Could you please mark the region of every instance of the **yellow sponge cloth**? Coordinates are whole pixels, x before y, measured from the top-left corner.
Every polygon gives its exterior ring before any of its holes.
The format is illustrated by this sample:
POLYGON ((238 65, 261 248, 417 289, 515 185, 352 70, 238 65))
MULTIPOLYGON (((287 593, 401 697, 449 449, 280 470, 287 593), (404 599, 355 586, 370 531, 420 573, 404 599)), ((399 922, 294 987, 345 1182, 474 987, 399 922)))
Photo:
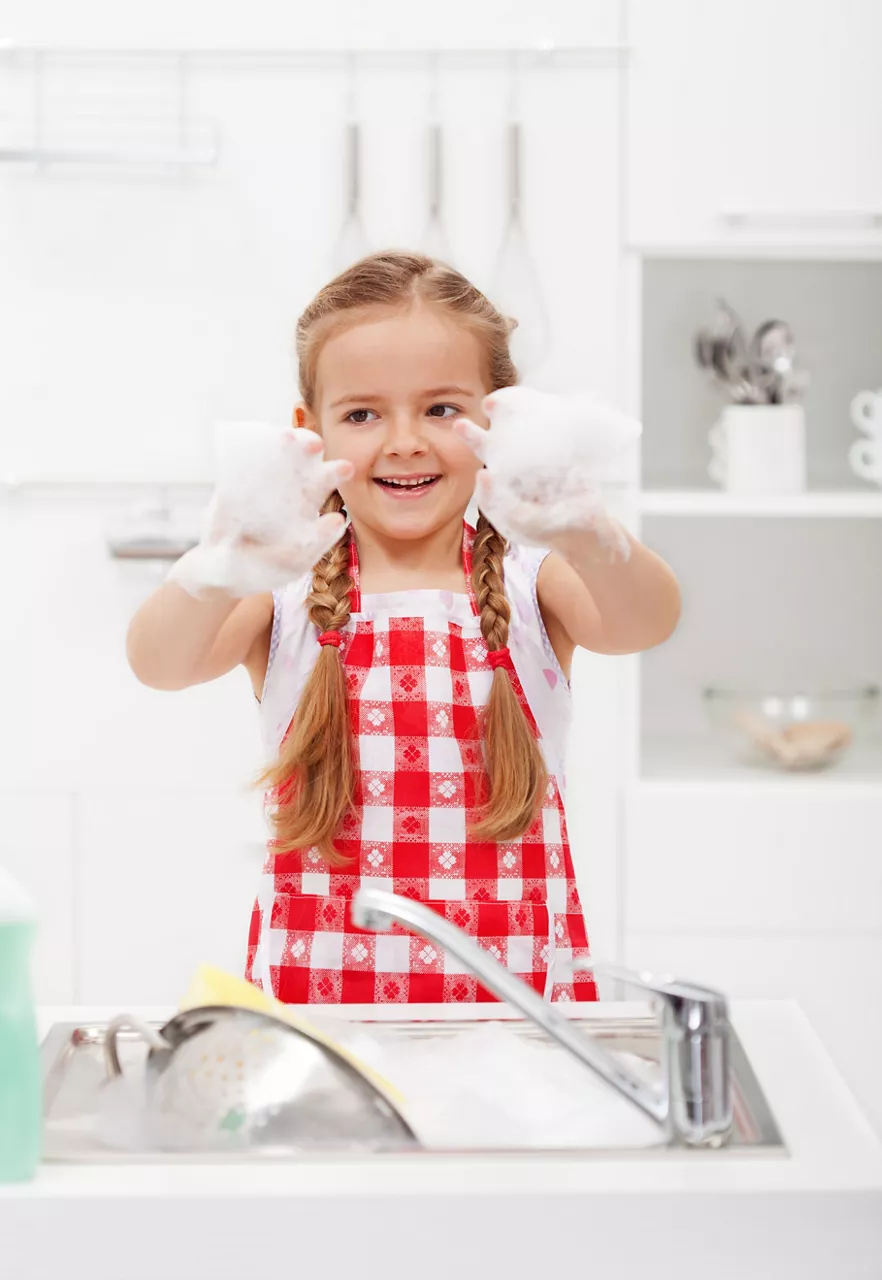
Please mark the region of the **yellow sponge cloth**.
POLYGON ((325 1031, 317 1027, 293 1008, 265 994, 262 990, 245 980, 226 973, 210 965, 201 965, 196 971, 179 1006, 181 1011, 208 1006, 230 1006, 260 1011, 287 1023, 315 1042, 329 1048, 378 1088, 397 1107, 403 1106, 404 1099, 397 1089, 371 1067, 325 1031))

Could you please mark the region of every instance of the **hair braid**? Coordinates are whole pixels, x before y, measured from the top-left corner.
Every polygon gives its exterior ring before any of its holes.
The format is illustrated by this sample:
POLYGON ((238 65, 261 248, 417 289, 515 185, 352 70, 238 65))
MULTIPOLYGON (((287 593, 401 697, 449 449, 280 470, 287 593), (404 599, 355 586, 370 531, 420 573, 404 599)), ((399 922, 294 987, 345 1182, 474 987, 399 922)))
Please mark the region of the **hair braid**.
MULTIPOLYGON (((521 706, 507 670, 501 665, 494 671, 489 699, 484 711, 482 726, 489 794, 486 805, 472 833, 476 838, 499 841, 512 840, 522 835, 533 823, 544 800, 548 779, 547 770, 541 748, 521 706)), ((473 585, 480 614, 481 631, 489 652, 494 652, 507 647, 511 610, 504 588, 504 560, 506 541, 482 513, 478 522, 473 549, 473 585)))
MULTIPOLYGON (((350 592, 353 585, 349 574, 350 532, 348 527, 344 534, 314 567, 312 588, 305 602, 309 618, 321 631, 340 630, 348 623, 350 612, 350 592)), ((322 514, 344 512, 343 499, 335 490, 322 506, 322 514)))
MULTIPOLYGON (((356 775, 343 664, 338 648, 328 645, 320 647, 314 667, 304 687, 292 725, 282 745, 278 761, 262 779, 273 789, 275 804, 272 815, 276 849, 282 853, 316 847, 330 864, 338 865, 346 861, 333 847, 334 835, 354 800, 356 775)), ((321 631, 340 630, 349 622, 352 582, 349 572, 350 532, 349 528, 314 567, 312 588, 305 602, 309 618, 321 631)), ((323 512, 344 512, 343 500, 335 490, 322 507, 323 512)))

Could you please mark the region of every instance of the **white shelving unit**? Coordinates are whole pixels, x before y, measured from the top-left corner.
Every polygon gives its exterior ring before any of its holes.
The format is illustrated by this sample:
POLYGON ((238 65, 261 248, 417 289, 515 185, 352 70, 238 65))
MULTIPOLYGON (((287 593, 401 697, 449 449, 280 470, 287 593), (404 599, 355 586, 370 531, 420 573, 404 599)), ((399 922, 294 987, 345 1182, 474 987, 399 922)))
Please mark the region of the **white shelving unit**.
POLYGON ((645 736, 641 744, 640 765, 637 786, 644 791, 688 795, 696 789, 716 789, 723 787, 748 797, 756 793, 779 796, 784 803, 800 800, 808 794, 828 796, 831 800, 849 800, 857 789, 882 801, 882 738, 874 737, 860 741, 833 768, 819 771, 792 772, 738 760, 724 746, 719 746, 707 735, 674 734, 668 737, 645 736))
POLYGON ((882 491, 859 487, 848 471, 849 399, 863 386, 882 386, 882 274, 882 150, 866 162, 866 132, 880 133, 880 81, 860 73, 859 64, 879 43, 882 9, 868 0, 784 0, 772 7, 748 0, 726 28, 703 0, 628 0, 626 37, 634 52, 627 75, 625 135, 626 199, 621 242, 629 265, 624 400, 645 423, 642 484, 628 502, 634 528, 673 565, 684 586, 684 620, 671 642, 623 666, 620 680, 621 791, 616 866, 619 953, 625 964, 693 976, 738 997, 798 999, 873 1121, 882 1128, 876 1066, 882 1051, 882 724, 824 772, 792 774, 742 763, 705 723, 700 693, 704 684, 854 686, 882 679, 882 491), (793 322, 801 357, 812 373, 808 413, 809 491, 788 497, 731 495, 709 488, 707 432, 722 403, 695 375, 689 340, 721 293, 754 325, 775 313, 793 322), (783 116, 791 122, 786 155, 764 147, 769 121, 783 116))
POLYGON ((882 517, 882 491, 811 491, 794 495, 735 495, 715 490, 643 490, 638 499, 639 512, 644 516, 753 517, 771 517, 792 518, 823 517, 849 519, 882 517))

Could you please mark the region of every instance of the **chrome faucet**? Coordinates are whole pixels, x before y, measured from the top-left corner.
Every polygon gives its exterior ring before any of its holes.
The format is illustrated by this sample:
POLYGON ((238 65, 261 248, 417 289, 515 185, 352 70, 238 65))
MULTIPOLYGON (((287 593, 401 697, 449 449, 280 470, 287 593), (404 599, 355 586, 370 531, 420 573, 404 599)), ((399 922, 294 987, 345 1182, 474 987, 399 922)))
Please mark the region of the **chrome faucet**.
POLYGON ((363 886, 352 897, 353 923, 370 931, 383 931, 398 923, 451 952, 495 995, 515 1008, 661 1126, 669 1141, 695 1147, 724 1145, 732 1130, 728 1009, 725 997, 714 990, 672 979, 657 982, 618 966, 575 959, 569 969, 589 970, 642 988, 661 1002, 661 1088, 656 1088, 633 1076, 622 1062, 510 971, 460 929, 423 904, 385 890, 363 886))

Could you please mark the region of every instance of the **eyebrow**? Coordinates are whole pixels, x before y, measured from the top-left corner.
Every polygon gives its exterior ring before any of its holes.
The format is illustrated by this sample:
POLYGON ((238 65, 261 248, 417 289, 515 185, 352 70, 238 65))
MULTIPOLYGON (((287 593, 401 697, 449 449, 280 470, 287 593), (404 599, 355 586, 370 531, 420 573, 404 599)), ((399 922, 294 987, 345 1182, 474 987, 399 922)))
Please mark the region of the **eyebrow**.
MULTIPOLYGON (((419 393, 421 398, 428 399, 445 395, 454 395, 462 397, 473 397, 477 394, 471 390, 453 385, 429 389, 419 393)), ((347 394, 347 395, 331 403, 330 408, 336 408, 349 403, 369 403, 384 399, 383 395, 371 394, 347 394)))

